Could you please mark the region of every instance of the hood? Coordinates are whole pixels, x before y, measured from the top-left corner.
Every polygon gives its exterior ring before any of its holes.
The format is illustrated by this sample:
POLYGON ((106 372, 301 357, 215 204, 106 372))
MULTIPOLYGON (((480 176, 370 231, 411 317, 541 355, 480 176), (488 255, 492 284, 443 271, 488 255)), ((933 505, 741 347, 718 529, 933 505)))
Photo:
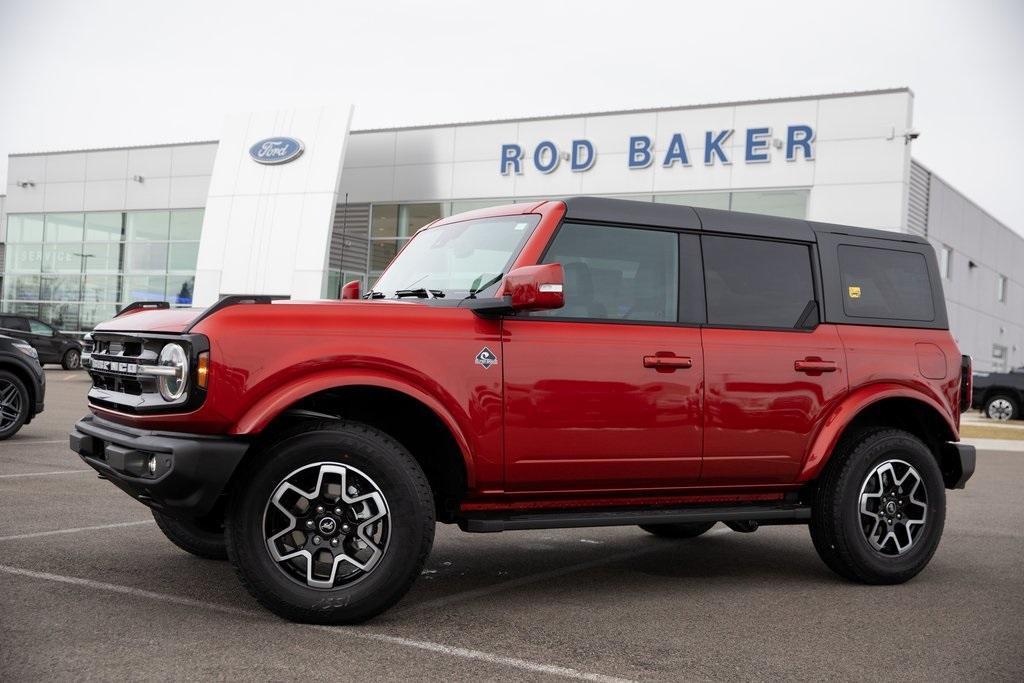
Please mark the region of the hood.
POLYGON ((154 332, 183 333, 202 314, 204 309, 196 308, 174 308, 170 309, 154 309, 132 311, 99 324, 95 327, 96 331, 109 332, 113 331, 130 332, 142 332, 149 331, 154 332))

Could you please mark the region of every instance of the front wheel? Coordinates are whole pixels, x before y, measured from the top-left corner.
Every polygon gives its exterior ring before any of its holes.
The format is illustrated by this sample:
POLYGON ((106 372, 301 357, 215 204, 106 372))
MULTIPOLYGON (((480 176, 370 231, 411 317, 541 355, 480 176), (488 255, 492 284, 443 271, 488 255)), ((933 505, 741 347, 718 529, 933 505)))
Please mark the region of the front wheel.
POLYGON ((27 419, 29 411, 29 394, 23 382, 15 375, 7 371, 0 371, 0 441, 9 438, 18 432, 27 419))
POLYGON ((988 418, 999 421, 1006 421, 1014 419, 1019 416, 1019 406, 1012 396, 1004 395, 995 395, 986 400, 984 408, 984 413, 988 418))
POLYGON ((828 567, 845 578, 867 584, 898 584, 913 578, 928 564, 940 541, 945 520, 945 491, 941 472, 934 456, 918 438, 902 430, 882 429, 863 433, 843 445, 835 454, 819 487, 812 511, 810 531, 815 548, 828 567))
POLYGON ((307 623, 343 624, 363 622, 389 608, 407 592, 419 574, 432 546, 435 522, 433 496, 423 470, 404 447, 382 431, 358 422, 327 422, 286 437, 259 453, 250 468, 236 482, 230 499, 226 526, 228 556, 245 586, 261 604, 285 619, 307 623))
POLYGON ((61 361, 62 368, 65 370, 76 370, 80 368, 81 364, 81 354, 79 350, 75 348, 72 348, 65 352, 61 361))

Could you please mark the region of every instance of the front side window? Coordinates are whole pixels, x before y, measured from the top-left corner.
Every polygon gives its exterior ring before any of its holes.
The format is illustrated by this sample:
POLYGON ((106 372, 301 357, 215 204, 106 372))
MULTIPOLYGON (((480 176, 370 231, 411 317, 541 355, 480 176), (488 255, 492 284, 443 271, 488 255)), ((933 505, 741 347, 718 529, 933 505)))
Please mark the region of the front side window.
POLYGON ((52 328, 36 320, 31 320, 30 318, 29 323, 31 333, 44 336, 52 336, 54 332, 52 328))
POLYGON ((679 250, 678 235, 672 232, 567 223, 561 227, 544 259, 544 263, 560 263, 564 270, 564 307, 556 310, 534 312, 531 316, 650 322, 676 322, 679 288, 679 250))
POLYGON ((705 272, 708 324, 736 327, 798 328, 813 320, 816 309, 809 247, 807 245, 754 239, 712 236, 701 236, 705 272))
POLYGON ((935 319, 935 311, 927 264, 924 254, 882 248, 840 245, 838 251, 844 310, 847 316, 856 317, 927 322, 935 319))
POLYGON ((372 291, 391 296, 402 290, 427 290, 441 293, 448 297, 465 296, 472 290, 491 282, 482 294, 497 290, 499 276, 505 272, 539 221, 538 215, 521 215, 478 219, 433 227, 417 233, 376 282, 372 291))

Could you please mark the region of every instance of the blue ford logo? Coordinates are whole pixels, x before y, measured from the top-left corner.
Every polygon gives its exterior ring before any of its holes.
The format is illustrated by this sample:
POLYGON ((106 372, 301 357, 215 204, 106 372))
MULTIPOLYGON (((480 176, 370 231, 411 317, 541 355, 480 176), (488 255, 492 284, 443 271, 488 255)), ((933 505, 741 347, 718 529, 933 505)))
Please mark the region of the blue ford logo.
POLYGON ((260 140, 250 147, 249 152, 252 159, 258 163, 265 164, 281 164, 289 162, 297 158, 303 153, 304 149, 302 142, 294 138, 286 137, 274 137, 260 140))

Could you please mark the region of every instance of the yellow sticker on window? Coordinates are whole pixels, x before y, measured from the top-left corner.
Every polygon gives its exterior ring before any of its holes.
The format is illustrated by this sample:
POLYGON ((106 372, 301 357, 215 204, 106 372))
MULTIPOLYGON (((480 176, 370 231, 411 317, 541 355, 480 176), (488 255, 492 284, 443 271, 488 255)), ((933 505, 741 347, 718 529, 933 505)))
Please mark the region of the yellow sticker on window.
POLYGON ((849 286, 848 291, 849 297, 852 299, 860 298, 861 294, 861 288, 858 286, 849 286))

